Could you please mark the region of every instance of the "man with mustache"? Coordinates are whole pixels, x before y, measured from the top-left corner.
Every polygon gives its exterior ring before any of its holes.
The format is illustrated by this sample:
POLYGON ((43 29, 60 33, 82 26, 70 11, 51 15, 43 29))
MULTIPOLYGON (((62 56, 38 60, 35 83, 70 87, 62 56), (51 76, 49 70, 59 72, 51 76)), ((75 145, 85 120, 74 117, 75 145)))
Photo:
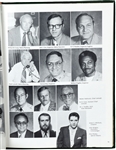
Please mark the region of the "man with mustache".
POLYGON ((36 132, 35 131, 34 137, 38 138, 37 137, 47 138, 52 137, 56 137, 56 132, 51 129, 51 116, 50 115, 46 113, 42 113, 38 118, 39 126, 40 126, 40 130, 36 132))
POLYGON ((87 51, 83 51, 79 56, 79 63, 81 68, 83 72, 83 73, 79 75, 76 79, 76 81, 100 81, 102 80, 102 76, 100 72, 96 71, 96 66, 97 58, 96 54, 91 51, 85 50, 87 51))

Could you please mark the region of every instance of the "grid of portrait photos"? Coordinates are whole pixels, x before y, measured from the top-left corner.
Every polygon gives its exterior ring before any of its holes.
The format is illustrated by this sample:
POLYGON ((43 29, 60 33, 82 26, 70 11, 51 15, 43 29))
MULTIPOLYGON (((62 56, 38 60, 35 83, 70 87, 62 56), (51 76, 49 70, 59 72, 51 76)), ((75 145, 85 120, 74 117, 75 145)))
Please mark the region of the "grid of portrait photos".
MULTIPOLYGON (((18 12, 8 13, 8 67, 9 95, 9 105, 10 131, 9 138, 38 138, 47 141, 46 138, 53 139, 55 140, 54 148, 62 148, 71 147, 75 148, 80 147, 88 147, 88 137, 90 136, 87 132, 87 120, 86 118, 88 109, 95 109, 88 107, 91 101, 90 97, 92 89, 93 91, 98 89, 92 85, 101 83, 103 81, 102 76, 102 11, 82 11, 62 12, 18 12), (73 129, 75 129, 75 133, 71 134, 73 129), (73 140, 75 136, 77 141, 73 140), (89 88, 88 92, 85 91, 89 88)), ((94 98, 97 96, 92 93, 94 98)))

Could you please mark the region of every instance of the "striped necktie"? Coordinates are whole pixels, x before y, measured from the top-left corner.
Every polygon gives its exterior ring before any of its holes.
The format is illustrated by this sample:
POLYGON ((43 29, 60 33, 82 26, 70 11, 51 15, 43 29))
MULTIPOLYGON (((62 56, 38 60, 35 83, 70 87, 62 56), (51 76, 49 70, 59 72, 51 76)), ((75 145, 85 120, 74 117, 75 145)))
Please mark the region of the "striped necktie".
POLYGON ((26 46, 26 32, 23 33, 22 46, 26 46))
POLYGON ((21 82, 25 83, 26 81, 26 67, 24 67, 22 72, 21 81, 21 82))

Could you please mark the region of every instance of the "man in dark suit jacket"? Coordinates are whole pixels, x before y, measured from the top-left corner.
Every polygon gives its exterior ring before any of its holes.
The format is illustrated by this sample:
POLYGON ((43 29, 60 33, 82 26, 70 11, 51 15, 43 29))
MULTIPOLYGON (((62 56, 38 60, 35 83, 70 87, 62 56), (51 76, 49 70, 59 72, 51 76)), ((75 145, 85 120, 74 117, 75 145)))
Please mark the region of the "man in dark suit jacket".
POLYGON ((37 137, 35 138, 40 137, 45 138, 48 137, 46 138, 51 137, 56 137, 56 132, 52 130, 51 129, 51 116, 50 115, 46 113, 42 113, 38 118, 39 123, 40 127, 40 130, 34 133, 34 137, 37 137))
POLYGON ((34 107, 34 111, 52 111, 56 110, 56 103, 53 101, 51 101, 50 96, 50 92, 48 87, 44 86, 42 87, 40 87, 37 92, 38 99, 39 99, 41 103, 37 105, 34 107))
POLYGON ((74 112, 72 112, 69 116, 69 120, 70 124, 69 126, 61 127, 59 135, 57 141, 57 147, 60 148, 73 148, 86 147, 87 144, 85 143, 87 143, 86 130, 82 129, 78 127, 79 115, 78 113, 74 112))
POLYGON ((10 134, 11 139, 12 138, 16 138, 14 137, 19 138, 29 138, 33 137, 33 132, 31 132, 31 131, 27 129, 28 124, 29 120, 28 122, 28 118, 24 113, 20 113, 16 115, 15 114, 14 121, 15 125, 17 129, 17 131, 13 133, 10 134))

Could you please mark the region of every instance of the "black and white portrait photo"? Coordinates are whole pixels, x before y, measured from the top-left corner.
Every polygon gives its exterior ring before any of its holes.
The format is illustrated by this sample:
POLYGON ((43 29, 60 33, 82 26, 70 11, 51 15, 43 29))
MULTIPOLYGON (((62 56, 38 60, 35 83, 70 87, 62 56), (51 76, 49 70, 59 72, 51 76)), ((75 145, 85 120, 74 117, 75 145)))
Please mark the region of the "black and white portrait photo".
POLYGON ((39 44, 39 13, 37 12, 26 12, 18 13, 20 12, 16 12, 14 13, 9 13, 8 16, 8 46, 38 46, 39 44))
POLYGON ((101 81, 102 79, 102 49, 100 48, 92 48, 90 49, 73 49, 72 52, 72 80, 75 81, 101 81))
MULTIPOLYGON (((0 134, 2 134, 5 132, 5 119, 4 108, 4 104, 0 104, 0 134)), ((0 136, 1 136, 2 135, 0 135, 0 136)))
POLYGON ((33 138, 33 113, 30 112, 26 113, 21 112, 19 113, 15 113, 11 112, 10 115, 10 137, 13 138, 33 138))
POLYGON ((39 86, 34 86, 34 111, 55 111, 56 109, 56 93, 55 86, 41 86, 37 87, 39 86))
POLYGON ((10 111, 13 112, 32 112, 33 110, 33 98, 32 87, 30 86, 9 86, 9 99, 10 111))
POLYGON ((57 100, 58 110, 61 111, 75 111, 73 110, 77 111, 78 109, 78 89, 77 85, 60 85, 58 86, 57 87, 57 100))
POLYGON ((102 11, 83 11, 79 12, 71 12, 71 45, 91 45, 102 44, 102 11))
POLYGON ((41 50, 40 53, 40 65, 41 63, 40 69, 40 73, 41 81, 44 82, 70 82, 71 80, 71 59, 70 50, 68 49, 60 49, 52 50, 48 49, 50 50, 41 50))
POLYGON ((9 78, 9 82, 14 83, 32 83, 32 82, 36 83, 40 81, 39 68, 39 51, 37 50, 10 50, 9 53, 9 75, 8 73, 9 78))
POLYGON ((55 45, 53 46, 64 45, 70 45, 70 13, 68 12, 43 12, 41 13, 40 14, 40 34, 41 46, 50 46, 55 45))

